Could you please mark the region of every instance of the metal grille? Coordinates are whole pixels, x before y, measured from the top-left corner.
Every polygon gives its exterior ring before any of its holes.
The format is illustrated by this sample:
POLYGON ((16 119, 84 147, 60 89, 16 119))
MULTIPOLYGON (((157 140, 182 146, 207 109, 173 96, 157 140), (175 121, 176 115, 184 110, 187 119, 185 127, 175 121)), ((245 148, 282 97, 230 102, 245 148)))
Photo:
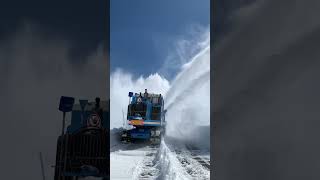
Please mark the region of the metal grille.
POLYGON ((68 136, 67 151, 67 159, 65 168, 66 172, 70 172, 77 173, 81 171, 81 167, 85 165, 88 166, 92 166, 98 169, 100 174, 107 174, 109 167, 109 139, 108 133, 106 129, 101 129, 99 130, 95 130, 87 131, 73 135, 67 135, 64 137, 68 136))

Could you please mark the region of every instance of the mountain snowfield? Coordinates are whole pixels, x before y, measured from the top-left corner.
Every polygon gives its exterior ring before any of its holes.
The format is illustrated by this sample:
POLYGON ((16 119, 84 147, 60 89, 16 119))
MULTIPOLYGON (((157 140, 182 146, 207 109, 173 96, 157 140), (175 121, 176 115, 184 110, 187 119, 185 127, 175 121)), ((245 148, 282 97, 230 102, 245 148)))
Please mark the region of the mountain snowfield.
POLYGON ((145 78, 141 77, 136 80, 128 73, 118 70, 111 75, 111 88, 110 92, 111 98, 111 127, 110 140, 111 144, 110 161, 110 169, 111 179, 166 179, 170 180, 187 179, 210 179, 210 108, 210 48, 208 38, 207 43, 195 56, 182 66, 180 71, 172 81, 170 82, 157 73, 145 78), (123 126, 127 105, 129 100, 127 95, 129 91, 138 92, 143 92, 146 87, 149 92, 160 93, 164 95, 165 101, 165 107, 167 110, 166 119, 167 123, 166 134, 159 146, 152 146, 142 142, 134 144, 122 144, 119 139, 123 126))

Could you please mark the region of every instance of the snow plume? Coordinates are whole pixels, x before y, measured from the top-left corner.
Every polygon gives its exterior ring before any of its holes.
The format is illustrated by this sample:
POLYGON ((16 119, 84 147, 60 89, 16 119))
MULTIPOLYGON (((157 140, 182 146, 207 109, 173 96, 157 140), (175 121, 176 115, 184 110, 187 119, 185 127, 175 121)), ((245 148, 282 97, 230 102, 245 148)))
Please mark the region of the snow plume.
POLYGON ((123 126, 124 122, 124 118, 126 118, 127 107, 129 102, 128 92, 144 92, 144 89, 148 89, 148 92, 160 93, 165 96, 166 93, 170 86, 169 81, 163 77, 156 73, 152 74, 147 77, 140 77, 135 80, 131 74, 120 69, 119 69, 111 74, 110 79, 110 100, 112 104, 110 107, 110 127, 111 129, 123 126))
POLYGON ((176 41, 172 42, 173 46, 169 51, 165 60, 162 66, 159 70, 159 73, 165 76, 166 77, 174 77, 178 74, 175 74, 180 71, 183 66, 191 61, 194 56, 202 50, 209 46, 210 40, 209 36, 210 30, 209 28, 198 25, 191 25, 186 28, 186 32, 182 35, 178 37, 176 41))
POLYGON ((163 140, 161 143, 161 144, 159 152, 156 157, 159 162, 157 164, 160 170, 160 173, 157 179, 166 179, 170 180, 185 179, 191 179, 190 175, 184 170, 177 158, 177 156, 174 151, 171 150, 163 140))
MULTIPOLYGON (((150 92, 160 93, 164 95, 165 99, 165 106, 168 110, 166 118, 167 124, 167 135, 176 137, 182 140, 190 140, 190 143, 207 147, 209 148, 210 120, 210 39, 209 29, 196 37, 189 42, 184 39, 177 42, 177 50, 172 52, 172 54, 179 54, 180 58, 173 60, 172 64, 180 64, 180 71, 171 83, 162 76, 157 73, 151 75, 147 77, 140 77, 136 79, 129 73, 119 69, 111 74, 110 93, 112 104, 110 107, 111 113, 111 123, 110 128, 122 127, 126 118, 127 106, 129 101, 128 94, 129 91, 136 92, 143 92, 145 88, 150 92), (181 63, 181 59, 184 59, 183 63, 181 63), (190 42, 193 42, 193 47, 190 42)), ((164 72, 164 68, 168 68, 166 61, 164 65, 158 72, 164 72)))
POLYGON ((85 58, 84 63, 72 63, 75 62, 70 55, 71 43, 53 35, 43 32, 41 28, 30 24, 26 24, 18 31, 13 33, 5 39, 0 42, 0 97, 1 101, 0 108, 1 120, 2 124, 0 132, 0 139, 3 144, 0 151, 0 158, 2 162, 0 165, 2 179, 31 179, 36 180, 41 178, 39 159, 38 152, 42 151, 45 164, 46 177, 53 177, 53 168, 51 167, 55 162, 56 140, 61 131, 61 123, 62 115, 58 110, 59 99, 61 95, 73 96, 77 98, 88 98, 93 100, 97 95, 106 100, 108 92, 107 83, 108 68, 105 53, 102 47, 93 52, 91 56, 85 58))
POLYGON ((207 39, 205 39, 204 43, 200 43, 202 49, 187 63, 183 65, 181 70, 171 84, 172 84, 165 98, 166 102, 165 108, 167 109, 166 119, 167 123, 167 135, 177 138, 193 145, 209 148, 210 140, 210 97, 210 48, 209 43, 210 35, 207 33, 207 39))

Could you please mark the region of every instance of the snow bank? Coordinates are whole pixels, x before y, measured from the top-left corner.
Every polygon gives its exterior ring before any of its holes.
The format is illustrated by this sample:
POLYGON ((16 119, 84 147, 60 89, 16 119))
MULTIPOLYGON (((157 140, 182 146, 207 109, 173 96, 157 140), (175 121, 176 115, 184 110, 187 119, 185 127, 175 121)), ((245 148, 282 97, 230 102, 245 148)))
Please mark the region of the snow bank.
POLYGON ((182 179, 186 179, 186 180, 191 178, 191 176, 187 174, 183 168, 182 167, 180 163, 177 159, 175 154, 168 148, 164 141, 162 141, 160 151, 157 158, 158 158, 159 162, 159 169, 161 169, 161 173, 159 177, 157 178, 162 179, 171 180, 182 179))
POLYGON ((165 141, 162 141, 158 155, 156 159, 158 160, 158 168, 160 169, 160 173, 157 179, 162 180, 160 179, 173 180, 181 179, 188 180, 194 179, 205 180, 210 179, 210 171, 206 169, 195 160, 191 156, 189 151, 185 149, 183 145, 179 147, 176 143, 175 145, 166 144, 165 141))

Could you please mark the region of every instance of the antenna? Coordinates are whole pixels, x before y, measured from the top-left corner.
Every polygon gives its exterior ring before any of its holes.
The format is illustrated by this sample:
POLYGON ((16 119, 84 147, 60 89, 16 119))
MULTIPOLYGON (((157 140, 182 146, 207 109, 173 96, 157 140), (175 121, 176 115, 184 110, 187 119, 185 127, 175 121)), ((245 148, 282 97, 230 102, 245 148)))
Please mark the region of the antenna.
POLYGON ((123 126, 126 130, 125 123, 124 112, 122 108, 123 120, 123 126))
POLYGON ((46 180, 45 177, 44 167, 43 162, 42 154, 43 153, 39 152, 39 158, 41 167, 42 179, 45 180, 46 180))
MULTIPOLYGON (((133 97, 133 92, 129 92, 128 97, 129 95, 129 100, 128 113, 129 114, 131 115, 131 108, 129 107, 131 103, 130 103, 132 95, 133 97)), ((123 109, 121 110, 123 111, 123 109)), ((124 114, 125 113, 123 113, 123 114, 124 114)), ((124 118, 123 117, 123 119, 124 119, 124 118)))
POLYGON ((84 125, 85 124, 84 120, 84 116, 85 108, 88 103, 88 100, 79 100, 80 105, 81 109, 81 124, 84 125))

